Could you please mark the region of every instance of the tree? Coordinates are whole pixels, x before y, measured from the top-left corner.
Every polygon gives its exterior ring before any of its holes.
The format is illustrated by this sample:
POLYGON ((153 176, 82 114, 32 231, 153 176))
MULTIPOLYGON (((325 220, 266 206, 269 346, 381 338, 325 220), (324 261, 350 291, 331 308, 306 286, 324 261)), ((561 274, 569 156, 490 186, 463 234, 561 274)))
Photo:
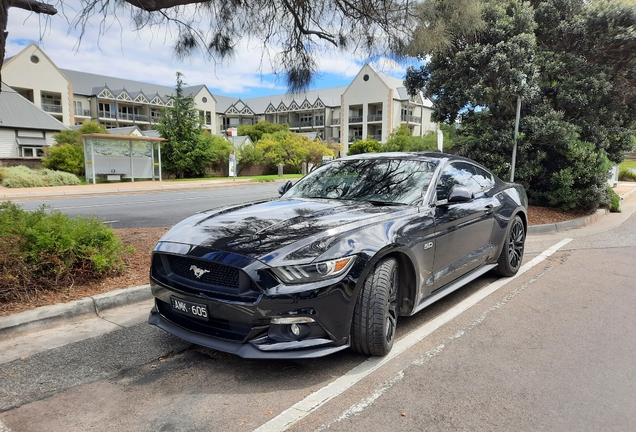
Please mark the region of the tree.
POLYGON ((46 150, 45 156, 42 160, 43 167, 51 169, 68 172, 78 176, 83 176, 85 172, 85 168, 84 147, 82 137, 83 134, 91 134, 98 133, 109 134, 108 130, 102 125, 94 121, 86 121, 79 129, 68 129, 52 135, 57 144, 46 150))
POLYGON ((377 140, 371 139, 365 140, 356 140, 349 147, 347 155, 352 155, 368 153, 376 153, 382 151, 382 146, 377 140))
MULTIPOLYGON (((335 156, 334 152, 318 140, 310 141, 306 136, 297 134, 290 131, 279 131, 272 134, 265 134, 257 144, 254 146, 261 151, 264 163, 272 166, 283 164, 287 169, 300 173, 302 162, 317 164, 322 163, 322 156, 335 156)), ((255 155, 251 152, 246 155, 255 155)), ((241 156, 245 157, 245 153, 241 156)))
POLYGON ((205 129, 200 136, 200 140, 206 142, 203 147, 209 148, 209 150, 213 164, 219 167, 227 167, 229 162, 229 156, 234 149, 232 143, 220 136, 213 135, 205 129))
POLYGON ((207 167, 213 162, 212 141, 207 139, 202 139, 202 128, 199 114, 192 96, 184 96, 182 74, 177 71, 176 76, 177 81, 174 96, 167 96, 172 102, 172 106, 164 108, 159 122, 155 127, 162 137, 169 140, 162 145, 162 164, 165 171, 179 178, 188 178, 205 177, 207 167))
POLYGON ((449 36, 450 44, 420 53, 431 58, 423 67, 408 69, 405 84, 411 92, 421 88, 434 103, 433 119, 451 124, 460 123, 458 133, 463 143, 461 153, 478 160, 505 178, 509 178, 517 97, 523 98, 515 178, 526 186, 532 204, 573 208, 592 209, 604 203, 609 160, 618 163, 631 144, 636 118, 636 60, 633 53, 636 49, 636 12, 633 5, 619 1, 556 0, 524 2, 517 0, 487 0, 481 6, 481 19, 486 25, 478 31, 455 31, 449 36))
POLYGON ((239 136, 249 136, 253 143, 259 141, 264 134, 272 134, 279 131, 289 130, 289 124, 280 124, 272 123, 265 121, 259 121, 256 125, 240 124, 237 131, 239 136))
POLYGON ((402 125, 393 132, 382 148, 382 151, 395 152, 427 151, 433 151, 437 150, 437 139, 435 134, 433 141, 428 135, 421 137, 411 135, 411 131, 407 126, 402 125))
MULTIPOLYGON (((409 34, 413 24, 410 10, 412 3, 406 0, 183 0, 80 0, 80 9, 72 24, 83 33, 83 29, 94 24, 88 22, 92 16, 103 17, 130 14, 137 29, 148 28, 160 30, 162 35, 167 34, 164 27, 174 25, 176 37, 173 48, 177 56, 184 57, 201 51, 214 59, 231 58, 241 38, 251 38, 262 43, 265 52, 263 58, 269 57, 268 47, 275 53, 269 60, 276 72, 283 72, 284 80, 292 92, 308 87, 318 67, 316 57, 331 48, 364 51, 368 55, 398 52, 404 45, 402 37, 409 34)), ((7 14, 9 7, 17 7, 39 13, 53 15, 58 10, 45 3, 34 0, 1 0, 0 22, 6 30, 7 14)), ((6 35, 0 31, 0 42, 3 58, 6 35)), ((64 6, 65 0, 59 0, 60 7, 64 6)))

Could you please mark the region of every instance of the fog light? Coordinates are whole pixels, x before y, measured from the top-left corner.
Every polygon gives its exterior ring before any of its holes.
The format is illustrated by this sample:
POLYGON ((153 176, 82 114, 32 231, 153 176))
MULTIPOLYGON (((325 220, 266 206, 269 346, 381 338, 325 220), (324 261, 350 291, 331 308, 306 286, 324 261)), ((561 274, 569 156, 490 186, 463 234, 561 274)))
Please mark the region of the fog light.
POLYGON ((291 324, 290 327, 290 329, 293 335, 297 337, 300 335, 300 328, 298 324, 291 324))

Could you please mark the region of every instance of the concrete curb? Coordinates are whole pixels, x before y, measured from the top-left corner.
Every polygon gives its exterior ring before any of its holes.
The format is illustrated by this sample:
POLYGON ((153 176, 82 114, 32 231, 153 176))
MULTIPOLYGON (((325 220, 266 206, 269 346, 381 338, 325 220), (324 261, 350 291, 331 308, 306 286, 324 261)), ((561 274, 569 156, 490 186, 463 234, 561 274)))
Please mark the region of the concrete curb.
POLYGON ((149 285, 117 290, 94 296, 84 298, 74 301, 47 306, 43 306, 35 309, 6 316, 0 317, 0 336, 4 337, 47 326, 51 326, 70 319, 88 315, 97 315, 106 310, 151 299, 152 297, 149 285))
POLYGON ((586 226, 606 216, 610 212, 605 209, 598 209, 595 213, 588 216, 566 221, 550 224, 537 225, 529 226, 527 234, 531 235, 534 234, 543 234, 548 233, 561 232, 579 228, 586 226))

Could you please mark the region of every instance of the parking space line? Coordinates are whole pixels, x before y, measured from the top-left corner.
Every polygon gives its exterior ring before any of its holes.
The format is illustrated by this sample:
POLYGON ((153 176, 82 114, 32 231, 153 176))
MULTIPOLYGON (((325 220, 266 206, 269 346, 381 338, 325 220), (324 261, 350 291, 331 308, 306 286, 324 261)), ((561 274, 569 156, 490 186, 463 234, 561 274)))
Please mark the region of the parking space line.
POLYGON ((313 412, 332 399, 336 397, 379 368, 419 342, 445 324, 457 317, 482 300, 546 259, 568 243, 572 241, 572 238, 566 238, 550 247, 521 267, 515 276, 508 278, 502 278, 485 287, 407 335, 395 343, 390 353, 383 357, 372 357, 365 361, 334 381, 311 394, 304 399, 298 402, 255 430, 253 432, 269 432, 284 431, 313 412))

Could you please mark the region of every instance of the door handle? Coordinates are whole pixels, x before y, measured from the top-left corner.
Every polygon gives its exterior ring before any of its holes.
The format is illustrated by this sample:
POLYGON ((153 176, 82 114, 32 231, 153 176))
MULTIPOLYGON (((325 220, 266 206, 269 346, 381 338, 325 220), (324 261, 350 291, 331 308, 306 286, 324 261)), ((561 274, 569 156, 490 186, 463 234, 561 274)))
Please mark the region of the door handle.
POLYGON ((490 204, 489 204, 485 206, 485 209, 486 213, 492 213, 494 209, 494 205, 490 204))

